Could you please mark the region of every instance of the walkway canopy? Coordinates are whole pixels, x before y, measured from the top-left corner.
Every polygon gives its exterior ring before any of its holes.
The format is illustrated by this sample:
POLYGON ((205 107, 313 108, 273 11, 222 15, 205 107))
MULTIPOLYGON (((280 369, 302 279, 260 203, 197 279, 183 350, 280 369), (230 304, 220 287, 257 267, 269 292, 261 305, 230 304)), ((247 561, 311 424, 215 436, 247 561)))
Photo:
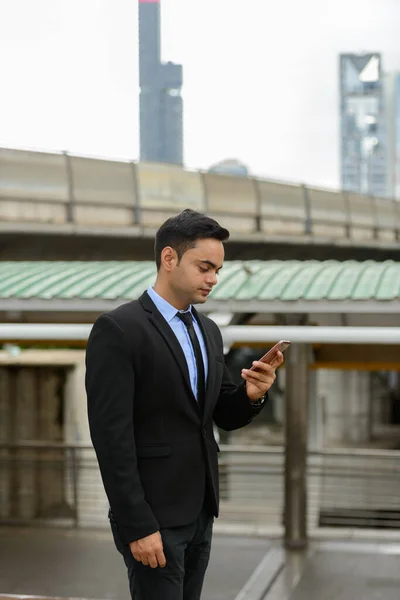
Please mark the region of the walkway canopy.
MULTIPOLYGON (((400 264, 393 261, 376 262, 336 261, 236 261, 226 262, 219 276, 219 282, 203 309, 209 312, 230 312, 234 314, 275 314, 280 312, 310 314, 379 314, 384 315, 400 313, 400 264)), ((154 262, 113 261, 109 262, 0 262, 0 311, 45 312, 98 312, 111 309, 121 303, 138 297, 155 279, 156 272, 154 262)))
MULTIPOLYGON (((336 261, 234 261, 225 263, 216 286, 206 304, 197 307, 216 320, 220 326, 236 325, 304 326, 387 327, 400 326, 400 264, 393 261, 376 262, 336 261)), ((0 263, 0 323, 93 323, 97 315, 127 301, 137 298, 155 280, 156 272, 154 262, 4 262, 0 263)), ((372 345, 324 344, 320 337, 313 347, 316 361, 322 364, 333 363, 336 368, 343 368, 339 363, 352 363, 352 368, 360 368, 361 363, 368 363, 368 369, 374 364, 380 368, 400 362, 400 351, 397 346, 380 346, 379 350, 372 345)), ((272 339, 254 340, 250 343, 264 346, 276 340, 275 335, 272 339)), ((247 342, 240 336, 239 344, 243 345, 247 342)))

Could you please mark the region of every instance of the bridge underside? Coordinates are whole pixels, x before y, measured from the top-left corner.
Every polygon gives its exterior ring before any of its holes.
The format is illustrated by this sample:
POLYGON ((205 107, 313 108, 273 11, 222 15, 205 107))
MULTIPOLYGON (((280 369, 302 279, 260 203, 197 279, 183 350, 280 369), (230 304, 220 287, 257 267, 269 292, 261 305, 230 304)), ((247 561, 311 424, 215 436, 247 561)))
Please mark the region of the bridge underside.
MULTIPOLYGON (((149 260, 153 259, 154 231, 149 231, 144 234, 116 230, 106 232, 70 231, 63 229, 49 231, 38 227, 38 230, 0 231, 0 260, 149 260)), ((400 261, 400 244, 381 241, 366 240, 354 242, 350 239, 337 241, 299 238, 278 239, 266 236, 251 240, 244 236, 233 235, 226 247, 226 260, 269 260, 273 259, 284 260, 294 259, 303 260, 315 259, 320 260, 374 260, 379 261, 391 259, 400 261)))

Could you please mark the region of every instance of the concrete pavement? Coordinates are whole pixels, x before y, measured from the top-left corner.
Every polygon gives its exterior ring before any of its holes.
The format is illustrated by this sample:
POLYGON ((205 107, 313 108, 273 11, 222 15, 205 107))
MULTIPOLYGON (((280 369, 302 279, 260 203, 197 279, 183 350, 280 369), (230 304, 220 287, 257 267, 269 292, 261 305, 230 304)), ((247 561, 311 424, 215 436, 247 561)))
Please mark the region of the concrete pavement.
MULTIPOLYGON (((110 532, 106 530, 74 530, 1 527, 0 532, 0 593, 58 597, 91 598, 105 600, 128 600, 129 596, 127 577, 122 559, 114 547, 110 532)), ((202 600, 233 600, 245 584, 269 548, 269 542, 263 539, 214 535, 212 554, 204 588, 202 600)))
MULTIPOLYGON (((290 600, 400 600, 400 548, 399 544, 337 543, 331 543, 327 542, 316 547, 306 564, 301 578, 297 586, 290 596, 290 600)), ((267 596, 268 600, 274 599, 267 596)))
MULTIPOLYGON (((314 542, 307 553, 287 553, 280 560, 280 541, 270 542, 266 539, 223 535, 214 535, 211 559, 205 583, 202 600, 234 600, 241 595, 248 600, 398 600, 400 596, 400 544, 395 542, 341 541, 326 541, 314 542), (262 595, 268 584, 268 593, 262 595)), ((129 600, 126 572, 122 560, 114 547, 110 532, 106 530, 78 530, 1 527, 0 531, 0 600, 7 600, 1 594, 15 594, 65 598, 85 598, 101 600, 129 600)))

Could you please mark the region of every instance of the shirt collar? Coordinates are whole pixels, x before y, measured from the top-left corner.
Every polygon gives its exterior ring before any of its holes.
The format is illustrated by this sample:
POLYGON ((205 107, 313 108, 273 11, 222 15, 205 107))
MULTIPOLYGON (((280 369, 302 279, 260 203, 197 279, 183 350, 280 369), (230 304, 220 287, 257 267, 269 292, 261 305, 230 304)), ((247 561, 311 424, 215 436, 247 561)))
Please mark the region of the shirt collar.
POLYGON ((147 291, 151 299, 154 303, 159 311, 163 316, 168 323, 175 317, 177 312, 185 312, 192 311, 192 307, 190 305, 187 311, 179 311, 173 306, 163 298, 154 290, 152 286, 150 286, 147 291))

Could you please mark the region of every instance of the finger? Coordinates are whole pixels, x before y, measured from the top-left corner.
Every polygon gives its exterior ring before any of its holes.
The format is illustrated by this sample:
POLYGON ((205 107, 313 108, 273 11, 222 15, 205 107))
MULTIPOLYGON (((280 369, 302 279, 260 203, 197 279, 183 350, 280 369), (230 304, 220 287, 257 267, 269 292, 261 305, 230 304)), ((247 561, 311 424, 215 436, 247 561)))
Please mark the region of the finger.
POLYGON ((149 556, 145 554, 142 554, 141 557, 141 561, 144 566, 148 566, 149 564, 149 556))
POLYGON ((264 363, 260 361, 253 361, 252 365, 253 367, 252 369, 248 369, 253 373, 254 372, 269 373, 273 373, 275 369, 274 369, 273 365, 268 363, 264 363))
POLYGON ((141 562, 141 554, 137 552, 134 552, 132 553, 134 558, 137 562, 141 562))
POLYGON ((148 563, 151 568, 153 568, 153 569, 158 567, 158 563, 157 558, 155 554, 153 554, 149 556, 149 560, 148 563))
POLYGON ((248 369, 242 369, 242 375, 245 379, 249 380, 250 379, 259 379, 260 377, 260 373, 257 371, 252 370, 248 369))
POLYGON ((265 393, 273 384, 275 380, 275 379, 271 377, 267 378, 264 380, 253 379, 249 376, 244 376, 245 379, 247 384, 253 386, 259 390, 263 393, 265 393))
POLYGON ((282 365, 284 361, 284 357, 282 353, 280 352, 278 352, 276 356, 273 361, 272 360, 271 366, 276 369, 278 367, 282 365))
POLYGON ((247 381, 251 381, 253 382, 257 381, 266 383, 270 381, 270 380, 274 381, 276 377, 274 370, 270 369, 267 371, 256 371, 248 369, 242 369, 242 376, 244 376, 247 381))
POLYGON ((166 559, 163 551, 161 550, 156 553, 158 563, 161 568, 164 568, 166 565, 166 559))

